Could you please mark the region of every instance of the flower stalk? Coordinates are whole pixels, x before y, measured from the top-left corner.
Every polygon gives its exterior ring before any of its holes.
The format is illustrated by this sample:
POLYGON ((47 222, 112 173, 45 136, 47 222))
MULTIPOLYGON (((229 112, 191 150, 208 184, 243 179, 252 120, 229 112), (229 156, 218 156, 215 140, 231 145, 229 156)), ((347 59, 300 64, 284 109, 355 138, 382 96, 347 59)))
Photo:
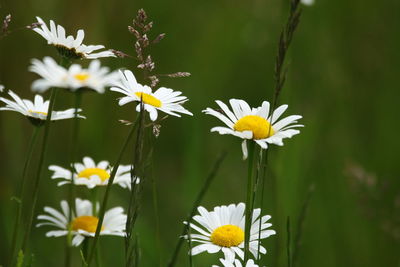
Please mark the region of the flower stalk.
POLYGON ((144 104, 143 99, 141 99, 139 117, 139 121, 134 152, 133 166, 131 169, 131 191, 128 209, 127 213, 126 230, 125 246, 126 260, 126 266, 128 267, 132 265, 133 259, 132 257, 134 248, 132 245, 135 244, 132 242, 133 236, 133 228, 138 214, 138 200, 141 189, 141 185, 139 185, 143 183, 145 177, 141 172, 141 183, 137 185, 135 178, 140 173, 139 169, 144 169, 142 165, 142 160, 144 141, 144 137, 145 119, 144 104))
MULTIPOLYGON (((80 124, 78 115, 78 111, 81 105, 82 97, 82 91, 78 90, 75 94, 75 103, 74 108, 75 110, 73 122, 72 139, 71 145, 70 160, 70 169, 71 175, 70 177, 71 183, 69 186, 68 194, 69 212, 69 217, 68 219, 71 224, 73 219, 73 215, 76 211, 75 206, 75 180, 74 175, 75 171, 74 168, 74 164, 76 161, 77 157, 78 139, 80 124)), ((66 238, 66 249, 67 253, 66 254, 65 267, 69 267, 70 265, 71 252, 72 246, 71 242, 72 238, 72 230, 69 226, 68 230, 68 234, 66 238)), ((87 256, 87 252, 88 248, 86 249, 85 259, 87 256)), ((88 243, 85 243, 85 246, 88 247, 88 243)))
POLYGON ((248 166, 247 189, 246 197, 245 218, 245 226, 244 261, 246 263, 249 258, 249 253, 250 233, 252 218, 253 205, 253 201, 255 197, 255 192, 253 191, 254 181, 253 173, 254 163, 254 157, 255 143, 252 139, 248 143, 248 151, 249 155, 248 162, 248 166))
POLYGON ((27 181, 26 176, 27 170, 31 160, 33 152, 33 149, 36 143, 38 134, 39 132, 40 126, 35 125, 33 131, 31 139, 29 143, 27 155, 25 160, 22 174, 21 185, 20 190, 16 199, 17 204, 16 215, 14 226, 11 249, 9 257, 9 266, 12 266, 14 260, 15 252, 18 240, 19 229, 21 221, 22 209, 24 205, 25 199, 24 194, 27 181))
POLYGON ((138 123, 134 122, 123 145, 111 172, 103 199, 100 207, 98 219, 99 219, 94 238, 93 239, 93 243, 91 248, 89 251, 89 255, 87 261, 89 267, 95 254, 98 240, 103 222, 107 204, 109 197, 111 187, 113 183, 123 155, 127 149, 128 145, 134 134, 137 124, 138 123))
MULTIPOLYGON (((267 171, 268 163, 268 150, 266 150, 265 153, 265 161, 261 154, 260 158, 259 159, 259 163, 257 167, 258 168, 259 176, 260 181, 256 182, 257 184, 260 183, 260 191, 261 189, 260 198, 260 211, 262 212, 264 209, 264 201, 265 183, 267 171)), ((259 241, 257 250, 258 252, 258 256, 256 260, 257 265, 258 264, 261 256, 260 253, 261 241, 260 243, 259 241)), ((258 240, 262 239, 261 238, 261 223, 259 226, 259 231, 258 240)))
POLYGON ((57 93, 57 88, 52 88, 51 93, 49 105, 47 113, 43 138, 41 150, 39 157, 38 167, 34 183, 31 205, 27 223, 26 225, 26 229, 24 237, 21 248, 23 254, 26 254, 27 245, 30 237, 33 220, 38 195, 41 176, 47 148, 51 122, 51 118, 57 93))

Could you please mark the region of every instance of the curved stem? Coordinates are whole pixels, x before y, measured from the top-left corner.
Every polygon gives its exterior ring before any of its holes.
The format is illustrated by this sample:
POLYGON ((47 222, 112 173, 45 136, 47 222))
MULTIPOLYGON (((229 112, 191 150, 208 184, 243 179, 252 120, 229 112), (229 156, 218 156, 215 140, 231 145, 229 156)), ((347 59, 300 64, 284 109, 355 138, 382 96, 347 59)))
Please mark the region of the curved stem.
POLYGON ((253 204, 254 194, 255 196, 253 189, 253 175, 254 157, 255 143, 253 140, 249 140, 248 151, 249 155, 248 162, 248 168, 247 191, 246 201, 245 214, 245 231, 244 262, 248 262, 247 261, 249 257, 249 251, 250 233, 252 217, 253 204))
POLYGON ((35 180, 34 185, 33 195, 30 210, 29 208, 30 212, 23 241, 22 246, 22 252, 26 251, 27 246, 31 231, 33 220, 39 189, 40 180, 46 153, 49 133, 51 121, 52 111, 53 113, 54 104, 57 92, 57 88, 51 88, 51 95, 48 109, 47 114, 48 114, 46 119, 44 132, 42 144, 37 171, 35 180))
POLYGON ((87 260, 88 266, 90 266, 92 260, 96 250, 96 247, 100 233, 101 228, 104 218, 106 207, 108 200, 110 192, 111 187, 113 183, 115 176, 121 161, 123 155, 135 131, 136 127, 136 122, 135 122, 132 127, 129 133, 114 165, 109 179, 108 182, 102 203, 100 208, 99 215, 99 221, 96 229, 95 236, 93 240, 93 244, 91 249, 90 250, 89 256, 87 260))
POLYGON ((25 199, 24 197, 24 193, 27 181, 26 176, 27 170, 31 160, 34 146, 35 146, 40 126, 34 126, 34 128, 31 139, 29 143, 28 149, 23 169, 22 176, 22 181, 19 193, 16 200, 17 202, 17 209, 15 221, 11 248, 9 262, 9 266, 12 266, 15 254, 16 247, 18 238, 19 229, 21 221, 22 209, 23 204, 25 199))

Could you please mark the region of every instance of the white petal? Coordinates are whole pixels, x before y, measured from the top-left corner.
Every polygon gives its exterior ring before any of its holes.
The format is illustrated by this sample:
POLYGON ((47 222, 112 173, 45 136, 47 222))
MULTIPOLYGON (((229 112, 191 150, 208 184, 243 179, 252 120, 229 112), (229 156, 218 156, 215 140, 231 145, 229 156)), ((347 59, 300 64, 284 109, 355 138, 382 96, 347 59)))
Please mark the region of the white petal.
POLYGON ((209 115, 215 116, 216 117, 226 124, 229 128, 233 129, 234 124, 233 123, 233 122, 229 120, 229 118, 222 114, 210 108, 205 109, 207 110, 203 110, 203 112, 209 115))
POLYGON ((72 240, 72 245, 74 246, 78 246, 82 243, 85 238, 84 236, 78 234, 78 235, 75 236, 72 240))
POLYGON ((268 119, 269 122, 270 120, 272 124, 274 124, 284 112, 288 107, 288 105, 282 105, 280 106, 272 113, 271 118, 268 119))
POLYGON ((241 147, 242 145, 243 160, 246 160, 248 156, 247 143, 245 139, 244 142, 243 140, 241 147))
POLYGON ((192 248, 191 253, 192 255, 196 255, 202 252, 207 251, 209 253, 215 253, 219 252, 221 248, 220 247, 210 243, 211 244, 202 244, 192 248))

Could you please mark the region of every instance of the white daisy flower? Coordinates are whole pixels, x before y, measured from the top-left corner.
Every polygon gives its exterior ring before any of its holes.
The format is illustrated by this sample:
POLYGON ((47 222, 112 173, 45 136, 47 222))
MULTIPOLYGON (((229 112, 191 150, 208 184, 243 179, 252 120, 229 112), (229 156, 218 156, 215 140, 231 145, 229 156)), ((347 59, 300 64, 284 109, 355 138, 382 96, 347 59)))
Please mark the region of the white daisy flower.
POLYGON ((36 17, 38 22, 41 26, 32 29, 46 39, 49 45, 55 46, 60 54, 65 57, 72 59, 82 59, 80 58, 94 59, 104 57, 115 57, 115 54, 111 51, 105 51, 94 53, 93 52, 100 49, 104 49, 104 45, 88 45, 82 44, 84 37, 84 30, 78 30, 76 38, 71 35, 67 36, 65 30, 62 26, 55 24, 53 20, 50 20, 50 30, 44 21, 40 17, 36 17))
MULTIPOLYGON (((234 262, 231 262, 225 259, 220 259, 220 260, 223 265, 223 267, 243 267, 242 263, 237 259, 236 258, 234 262)), ((244 266, 245 267, 259 267, 259 265, 255 264, 253 260, 251 259, 249 260, 248 260, 244 266)), ((218 265, 214 265, 211 267, 219 267, 218 265)))
POLYGON ((276 108, 274 112, 270 113, 270 103, 267 101, 263 101, 262 106, 257 108, 251 108, 244 100, 236 99, 232 99, 229 101, 232 108, 232 111, 222 102, 218 100, 216 102, 222 110, 222 112, 209 108, 203 111, 204 113, 215 116, 223 122, 229 127, 215 127, 211 129, 211 132, 217 132, 221 134, 230 134, 238 137, 244 139, 242 143, 243 158, 246 159, 248 153, 246 140, 251 139, 253 140, 264 149, 268 149, 268 144, 273 144, 283 146, 282 140, 285 138, 290 138, 295 135, 300 133, 300 131, 292 128, 304 127, 303 125, 297 124, 297 120, 303 117, 299 115, 292 115, 284 118, 278 121, 280 117, 288 107, 288 105, 283 105, 276 108))
MULTIPOLYGON (((200 215, 193 216, 193 220, 201 226, 191 223, 189 227, 198 232, 198 234, 190 233, 191 242, 197 242, 201 244, 193 247, 190 253, 196 255, 205 251, 209 253, 216 253, 222 250, 227 261, 233 262, 236 254, 243 260, 244 256, 245 224, 245 214, 244 216, 245 206, 244 202, 237 205, 233 204, 226 206, 221 206, 215 207, 213 211, 208 212, 204 207, 198 207, 198 211, 200 215)), ((272 224, 266 222, 272 217, 268 215, 262 216, 260 221, 260 209, 253 209, 252 222, 250 233, 249 248, 251 253, 257 258, 258 252, 259 239, 264 239, 275 234, 275 230, 267 230, 272 224), (259 228, 261 232, 259 235, 259 228), (260 227, 261 220, 261 228, 260 227)), ((260 253, 265 254, 266 250, 260 243, 260 253)), ((184 238, 189 239, 188 234, 184 238)))
POLYGON ((84 88, 92 89, 100 93, 104 93, 106 87, 110 86, 116 82, 119 77, 118 72, 109 72, 109 68, 100 66, 100 61, 96 60, 92 61, 87 69, 83 68, 78 64, 73 64, 67 69, 59 65, 50 57, 45 57, 42 61, 35 59, 32 60, 32 64, 29 68, 29 70, 43 77, 33 82, 32 87, 33 91, 43 92, 52 87, 65 88, 74 91, 84 88))
MULTIPOLYGON (((76 214, 72 213, 72 220, 69 224, 69 213, 70 209, 67 201, 61 201, 62 213, 51 207, 44 207, 44 214, 37 217, 40 222, 35 226, 39 227, 45 225, 54 226, 62 230, 53 230, 46 233, 46 237, 53 237, 66 236, 70 226, 73 237, 72 242, 72 246, 79 246, 86 237, 94 237, 99 219, 93 215, 93 210, 92 203, 88 200, 84 200, 77 198, 76 201, 76 214)), ((125 236, 125 226, 127 218, 122 207, 116 207, 107 211, 105 214, 101 230, 100 235, 104 235, 125 236)), ((100 203, 96 203, 97 210, 100 203)))
POLYGON ((144 109, 148 111, 150 115, 150 119, 153 121, 157 120, 159 110, 173 116, 181 117, 179 113, 190 115, 194 115, 183 107, 182 104, 188 100, 186 96, 181 96, 182 93, 168 88, 162 87, 158 89, 153 93, 151 88, 148 86, 139 84, 131 71, 127 70, 124 71, 120 71, 120 82, 115 84, 110 90, 122 93, 122 94, 126 95, 119 100, 119 105, 121 106, 134 101, 139 102, 135 109, 139 112, 140 110, 140 102, 143 101, 144 105, 144 109))
POLYGON ((44 57, 43 62, 37 59, 32 59, 32 65, 29 67, 29 71, 36 73, 43 78, 37 80, 32 83, 32 90, 42 93, 52 87, 66 88, 68 85, 67 79, 68 75, 68 70, 61 66, 57 64, 55 60, 50 57, 44 57))
MULTIPOLYGON (((97 165, 92 158, 88 157, 84 157, 82 163, 75 163, 74 166, 75 172, 73 173, 74 185, 84 185, 91 189, 97 186, 106 186, 110 177, 111 172, 112 168, 110 166, 108 161, 100 161, 97 165)), ((117 171, 114 179, 113 184, 117 184, 123 188, 131 189, 131 175, 130 173, 131 169, 131 165, 120 165, 117 171)), ((58 184, 58 186, 71 183, 71 171, 62 167, 54 165, 49 166, 49 170, 54 172, 51 178, 54 179, 63 179, 58 184)), ((139 183, 140 179, 136 177, 134 182, 139 183)))
MULTIPOLYGON (((35 95, 34 102, 26 99, 21 99, 20 97, 10 90, 9 90, 8 94, 12 97, 13 100, 5 99, 7 98, 0 97, 0 101, 4 102, 6 105, 5 107, 1 107, 0 110, 6 110, 18 112, 29 118, 33 122, 37 123, 41 123, 46 121, 49 104, 49 100, 44 101, 41 95, 35 95)), ((69 119, 74 118, 75 114, 75 109, 71 108, 63 111, 53 111, 51 117, 52 121, 65 119, 69 119)), ((84 116, 78 115, 79 118, 85 118, 84 116)), ((78 109, 78 112, 81 112, 81 109, 78 109)))

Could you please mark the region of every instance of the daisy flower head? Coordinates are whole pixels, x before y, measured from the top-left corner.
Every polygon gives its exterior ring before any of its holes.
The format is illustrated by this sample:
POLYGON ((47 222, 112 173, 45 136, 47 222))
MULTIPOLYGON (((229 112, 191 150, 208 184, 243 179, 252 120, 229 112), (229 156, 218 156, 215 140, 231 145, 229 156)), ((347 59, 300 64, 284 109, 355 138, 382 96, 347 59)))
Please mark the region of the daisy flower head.
POLYGON ((37 59, 32 59, 32 64, 29 68, 29 71, 33 72, 41 76, 42 78, 37 80, 32 83, 32 90, 37 92, 42 93, 49 89, 49 88, 54 87, 63 88, 68 86, 66 77, 68 76, 68 70, 61 66, 57 64, 53 58, 49 57, 46 57, 41 61, 37 59))
MULTIPOLYGON (((51 179, 61 179, 57 186, 60 186, 71 183, 71 177, 73 177, 75 185, 83 185, 90 189, 94 188, 97 186, 107 186, 111 173, 112 169, 110 166, 108 161, 100 161, 97 165, 92 158, 88 157, 84 157, 82 163, 75 163, 73 167, 74 167, 74 172, 71 176, 71 171, 62 167, 54 165, 49 166, 49 170, 53 172, 51 179)), ((123 188, 131 189, 131 175, 130 173, 131 169, 131 165, 120 165, 117 171, 114 179, 113 184, 117 184, 123 188)), ((140 179, 136 177, 134 182, 139 183, 140 179)))
POLYGON ((73 64, 67 69, 59 65, 51 57, 45 57, 43 61, 35 59, 32 60, 32 64, 29 68, 30 71, 38 74, 41 78, 33 82, 32 87, 33 91, 43 92, 52 87, 65 88, 74 92, 81 89, 91 89, 99 93, 104 93, 106 87, 110 86, 116 82, 119 77, 118 72, 110 72, 109 68, 101 66, 100 61, 97 60, 91 61, 88 69, 84 68, 78 64, 73 64))
MULTIPOLYGON (((235 259, 234 262, 231 262, 225 259, 220 259, 220 261, 223 265, 223 267, 259 267, 259 265, 255 264, 253 259, 248 260, 244 266, 242 264, 238 259, 235 259)), ((211 267, 218 267, 220 266, 214 265, 211 267)))
MULTIPOLYGON (((46 121, 49 104, 49 100, 44 101, 43 97, 40 95, 36 95, 33 102, 29 100, 25 99, 21 99, 20 97, 10 90, 9 89, 8 93, 13 100, 7 99, 0 96, 0 101, 5 103, 7 105, 0 108, 0 110, 6 110, 18 112, 27 117, 30 121, 36 125, 42 125, 46 121)), ((75 114, 75 109, 71 108, 63 111, 53 111, 51 115, 51 121, 59 120, 68 119, 74 118, 75 114)), ((84 116, 78 115, 79 118, 85 118, 84 116)), ((81 109, 78 109, 78 112, 81 112, 81 109)))
POLYGON ((105 93, 105 88, 110 86, 116 82, 119 77, 118 72, 110 72, 109 68, 101 65, 99 60, 92 61, 87 69, 81 67, 80 65, 76 64, 71 65, 68 72, 68 84, 72 92, 81 88, 87 88, 95 90, 99 93, 105 93))
MULTIPOLYGON (((236 255, 243 260, 244 256, 245 224, 245 203, 240 203, 236 205, 232 204, 228 206, 216 206, 213 211, 208 211, 203 207, 198 207, 199 215, 194 216, 193 220, 198 224, 192 223, 189 225, 196 233, 183 236, 188 240, 189 236, 192 242, 201 243, 193 247, 190 253, 196 255, 205 251, 209 253, 216 253, 222 250, 225 256, 225 260, 233 263, 236 255)), ((258 254, 259 238, 264 239, 275 234, 275 230, 266 229, 273 225, 266 222, 272 217, 267 215, 260 217, 260 209, 254 209, 252 216, 252 225, 251 225, 249 250, 256 258, 258 254), (259 231, 261 228, 261 234, 259 231)), ((266 250, 260 243, 260 253, 265 254, 266 250)))
MULTIPOLYGON (((69 215, 70 209, 67 201, 61 201, 61 206, 62 212, 50 207, 44 207, 45 214, 40 215, 36 218, 40 221, 36 226, 38 227, 43 226, 53 226, 60 229, 58 230, 53 230, 46 233, 46 237, 53 237, 66 236, 70 227, 73 236, 72 243, 73 246, 79 246, 86 237, 94 237, 99 219, 93 213, 93 208, 92 203, 88 200, 84 200, 77 198, 76 200, 76 212, 73 213, 71 222, 69 222, 69 215)), ((104 235, 125 236, 125 226, 127 218, 122 207, 116 207, 106 211, 101 229, 100 235, 104 235)), ((98 202, 95 207, 99 207, 98 202)))
POLYGON ((161 87, 153 93, 151 88, 148 86, 139 84, 131 71, 126 70, 124 71, 120 71, 120 82, 116 83, 110 90, 124 94, 125 96, 119 99, 119 105, 121 106, 131 102, 139 102, 135 109, 139 112, 141 107, 140 102, 143 101, 144 106, 144 110, 148 111, 150 115, 150 119, 154 122, 158 116, 158 110, 166 113, 170 115, 180 117, 180 113, 190 115, 194 115, 181 105, 188 100, 186 96, 181 96, 182 93, 178 91, 173 91, 172 89, 161 87))
POLYGON ((50 20, 50 30, 44 21, 40 17, 36 17, 40 27, 33 28, 33 32, 34 31, 39 34, 46 39, 48 44, 54 46, 62 56, 71 59, 81 59, 85 58, 90 59, 95 59, 105 57, 115 57, 114 53, 110 51, 93 52, 105 47, 102 45, 86 45, 82 43, 85 35, 82 29, 78 30, 77 34, 75 39, 72 35, 66 36, 66 32, 64 28, 60 25, 56 25, 53 20, 50 20))
POLYGON ((208 108, 202 112, 216 117, 222 121, 227 127, 215 127, 211 129, 211 132, 217 132, 223 135, 226 134, 230 134, 238 137, 244 139, 242 143, 243 158, 246 159, 248 153, 246 140, 252 140, 264 149, 268 149, 268 144, 274 144, 279 146, 283 146, 283 138, 289 138, 301 132, 293 128, 304 127, 300 124, 296 122, 303 117, 299 115, 292 115, 277 121, 288 107, 288 105, 281 105, 272 112, 270 112, 270 103, 264 100, 260 108, 251 108, 244 100, 236 99, 232 99, 229 101, 232 108, 232 112, 226 104, 218 100, 216 102, 223 112, 208 108))

